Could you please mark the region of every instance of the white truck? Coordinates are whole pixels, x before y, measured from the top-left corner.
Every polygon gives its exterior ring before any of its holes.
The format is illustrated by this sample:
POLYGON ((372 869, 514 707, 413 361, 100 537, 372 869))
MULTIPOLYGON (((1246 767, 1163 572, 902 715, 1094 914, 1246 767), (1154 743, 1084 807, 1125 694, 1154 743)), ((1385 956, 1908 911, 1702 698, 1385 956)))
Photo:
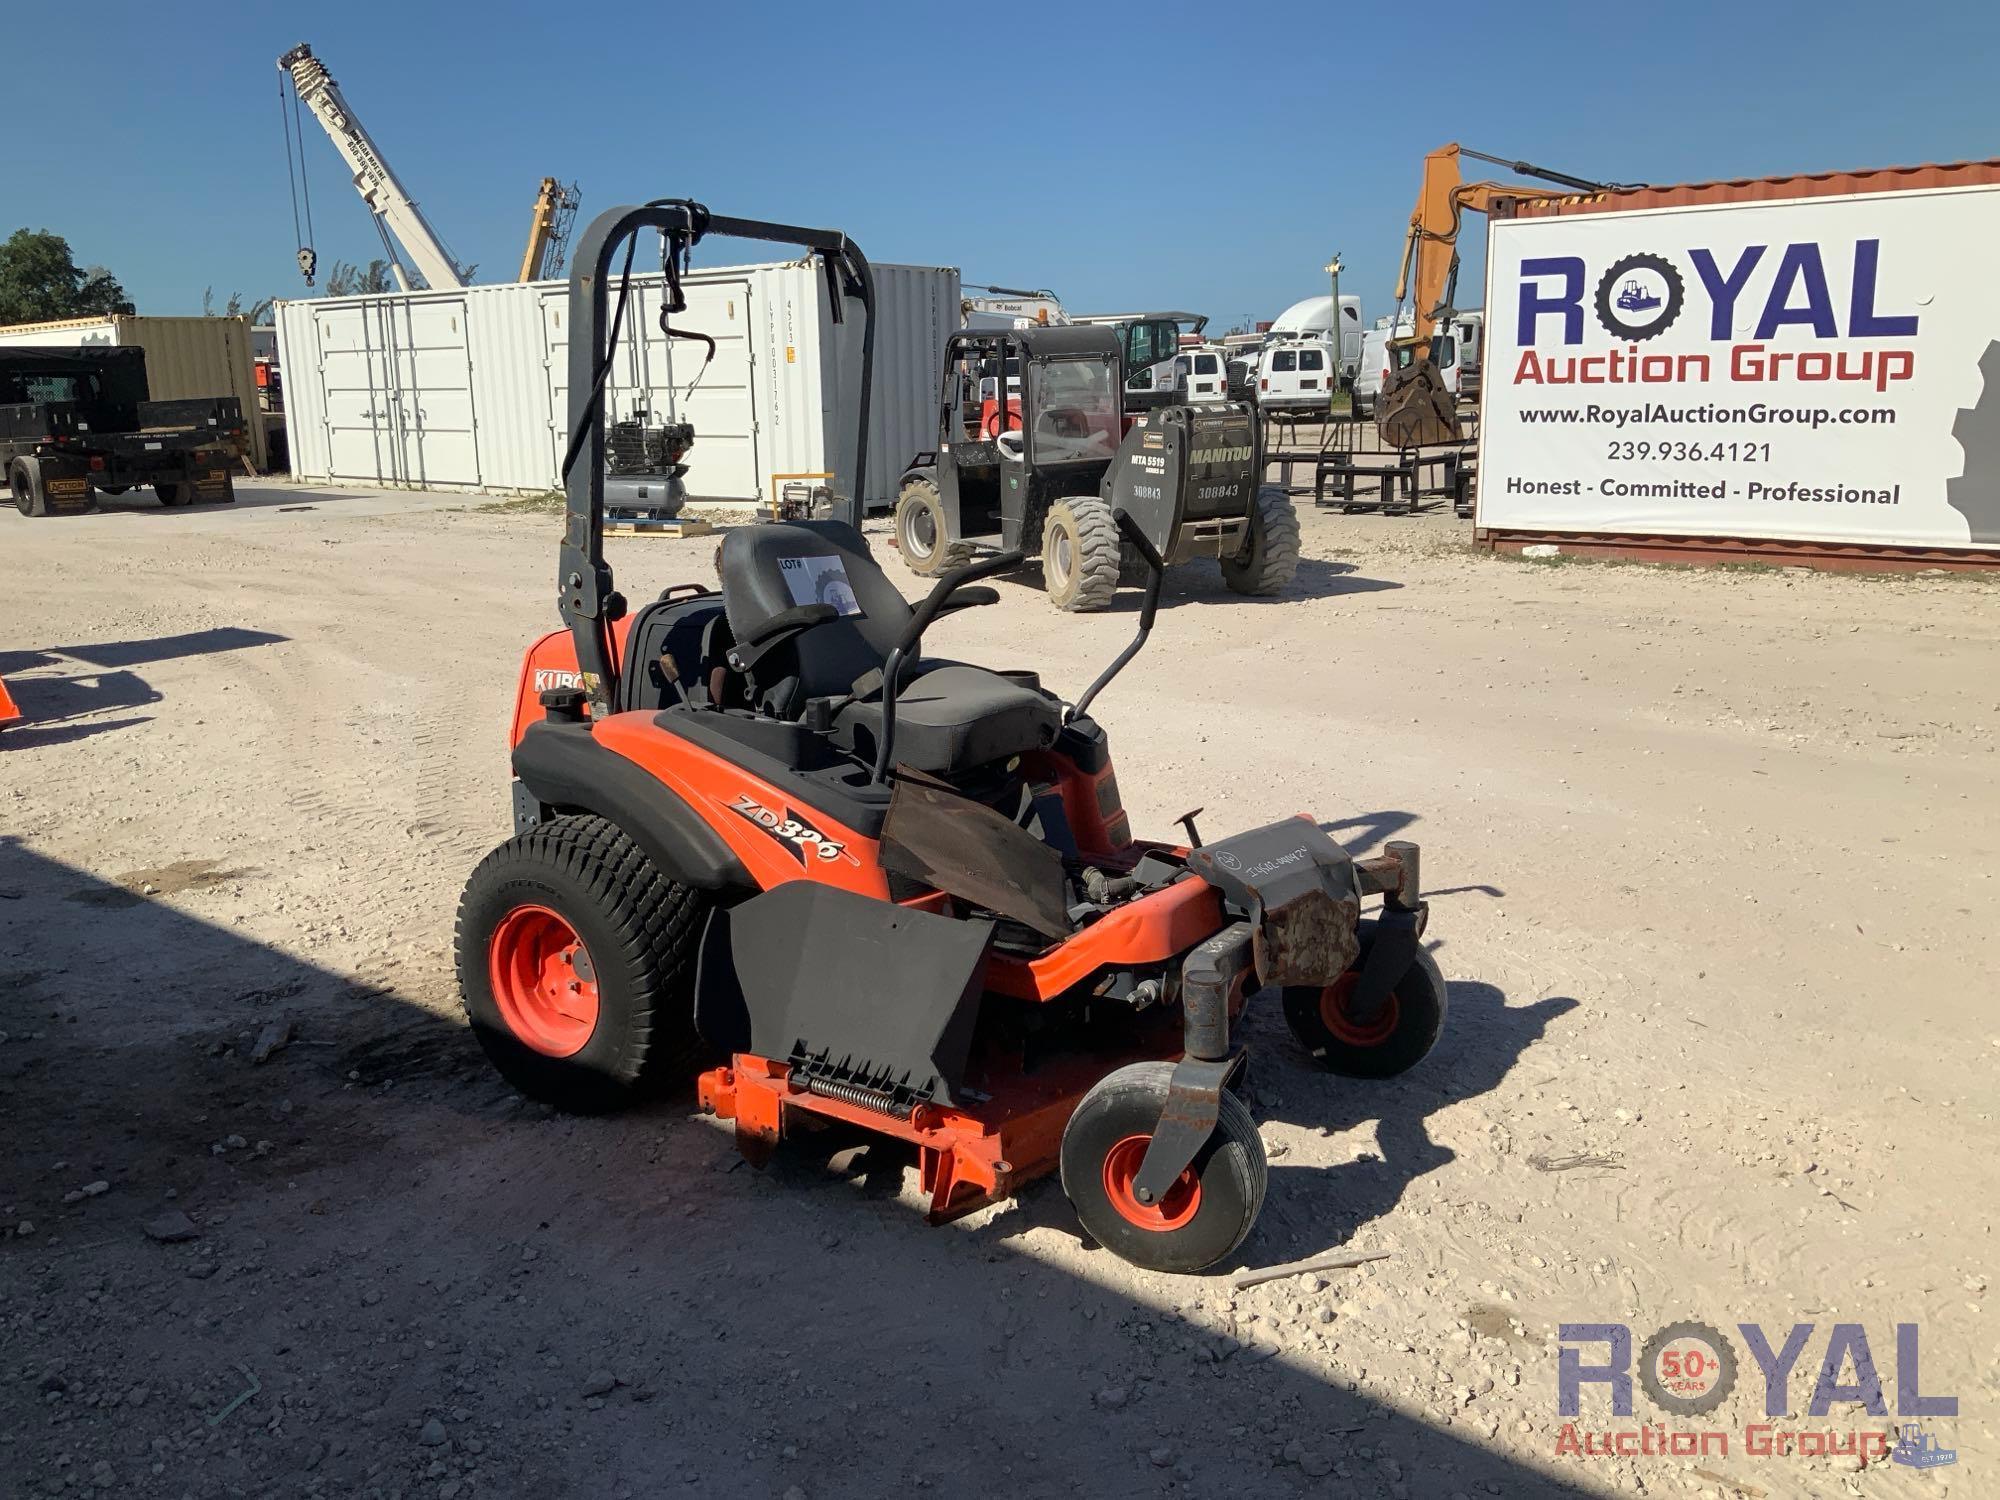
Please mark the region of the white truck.
POLYGON ((1363 332, 1361 298, 1346 294, 1340 297, 1339 331, 1335 333, 1332 296, 1328 295, 1303 299, 1289 307, 1274 320, 1263 341, 1268 345, 1303 339, 1314 339, 1339 345, 1339 376, 1352 377, 1359 365, 1363 332))

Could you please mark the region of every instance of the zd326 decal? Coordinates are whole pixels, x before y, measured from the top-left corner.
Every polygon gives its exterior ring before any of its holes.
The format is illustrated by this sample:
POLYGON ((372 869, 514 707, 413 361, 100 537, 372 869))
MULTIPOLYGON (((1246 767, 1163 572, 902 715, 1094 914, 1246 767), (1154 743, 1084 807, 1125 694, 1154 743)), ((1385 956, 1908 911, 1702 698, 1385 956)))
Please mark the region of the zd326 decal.
POLYGON ((795 814, 787 815, 765 807, 746 795, 738 795, 728 806, 732 810, 785 846, 804 864, 810 857, 827 862, 846 857, 850 863, 857 863, 841 842, 827 838, 808 822, 795 814))

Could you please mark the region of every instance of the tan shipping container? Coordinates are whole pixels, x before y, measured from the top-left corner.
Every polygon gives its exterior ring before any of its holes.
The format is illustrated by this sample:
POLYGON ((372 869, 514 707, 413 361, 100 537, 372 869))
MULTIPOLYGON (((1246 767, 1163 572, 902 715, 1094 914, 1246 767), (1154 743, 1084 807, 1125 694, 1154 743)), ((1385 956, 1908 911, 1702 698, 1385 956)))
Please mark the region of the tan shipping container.
POLYGON ((244 317, 109 315, 0 326, 0 344, 133 347, 145 349, 149 392, 153 399, 168 400, 227 395, 237 397, 243 408, 251 461, 260 472, 269 468, 268 438, 258 403, 249 321, 244 317))

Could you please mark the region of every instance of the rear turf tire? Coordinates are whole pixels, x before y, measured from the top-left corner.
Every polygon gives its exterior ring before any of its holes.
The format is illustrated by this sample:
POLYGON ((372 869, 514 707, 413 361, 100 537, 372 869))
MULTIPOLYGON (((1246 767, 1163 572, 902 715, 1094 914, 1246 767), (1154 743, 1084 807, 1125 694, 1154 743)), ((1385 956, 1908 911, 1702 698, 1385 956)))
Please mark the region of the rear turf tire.
POLYGON ((967 543, 950 539, 940 493, 934 481, 920 477, 908 479, 901 489, 893 518, 897 546, 907 566, 921 577, 936 577, 972 559, 973 551, 967 543))
POLYGON ((1254 498, 1246 550, 1237 558, 1221 558, 1220 566, 1227 587, 1240 595, 1273 596, 1282 594, 1296 575, 1300 552, 1300 527, 1289 494, 1277 485, 1261 485, 1254 498))
POLYGON ((498 847, 474 870, 460 902, 455 953, 462 1002, 477 1040, 501 1074, 524 1094, 572 1113, 616 1112, 663 1086, 691 1079, 704 1053, 693 1019, 694 963, 709 904, 700 892, 667 879, 620 828, 595 816, 565 816, 537 827, 498 847), (571 967, 595 987, 595 1017, 553 1041, 545 1028, 538 1047, 507 1016, 522 1013, 508 964, 523 922, 547 924, 567 924, 586 960, 571 967))
POLYGON ((1060 1148, 1061 1182, 1087 1233, 1122 1259, 1149 1269, 1181 1273, 1200 1272, 1229 1256, 1249 1233, 1263 1204, 1268 1184, 1267 1158, 1254 1120, 1234 1092, 1222 1090, 1217 1127, 1156 1210, 1135 1204, 1126 1189, 1166 1103, 1174 1065, 1169 1062, 1127 1065, 1102 1079, 1083 1097, 1065 1129, 1060 1148))
POLYGON ((1045 588, 1052 603, 1068 612, 1098 611, 1110 605, 1120 579, 1122 560, 1121 542, 1111 507, 1097 498, 1071 498, 1051 502, 1043 522, 1042 555, 1045 588))

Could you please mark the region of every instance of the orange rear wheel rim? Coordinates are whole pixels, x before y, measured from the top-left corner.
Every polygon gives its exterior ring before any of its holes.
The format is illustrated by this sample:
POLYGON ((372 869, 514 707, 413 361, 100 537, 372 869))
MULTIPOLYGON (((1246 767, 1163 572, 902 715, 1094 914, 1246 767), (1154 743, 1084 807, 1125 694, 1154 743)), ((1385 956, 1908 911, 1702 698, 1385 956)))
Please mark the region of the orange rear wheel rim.
POLYGON ((573 924, 551 908, 527 904, 511 910, 496 927, 489 942, 489 980, 496 1005, 508 1029, 522 1044, 551 1057, 568 1057, 583 1049, 595 1031, 601 1005, 594 966, 573 924))
POLYGON ((1318 1010, 1321 1022, 1335 1039, 1346 1045, 1365 1048, 1379 1046, 1387 1042, 1395 1033, 1400 1019, 1399 1002, 1393 991, 1378 1016, 1365 1024, 1357 1021, 1350 1012, 1355 991, 1358 987, 1359 975, 1350 971, 1321 991, 1318 1010))
POLYGON ((1105 1155, 1102 1176, 1106 1197, 1121 1217, 1138 1227, 1155 1232, 1166 1232, 1181 1228, 1194 1218, 1201 1203, 1201 1185, 1192 1165, 1184 1169, 1157 1204, 1142 1203, 1134 1194, 1133 1185, 1152 1139, 1150 1135, 1131 1135, 1117 1141, 1105 1155))

